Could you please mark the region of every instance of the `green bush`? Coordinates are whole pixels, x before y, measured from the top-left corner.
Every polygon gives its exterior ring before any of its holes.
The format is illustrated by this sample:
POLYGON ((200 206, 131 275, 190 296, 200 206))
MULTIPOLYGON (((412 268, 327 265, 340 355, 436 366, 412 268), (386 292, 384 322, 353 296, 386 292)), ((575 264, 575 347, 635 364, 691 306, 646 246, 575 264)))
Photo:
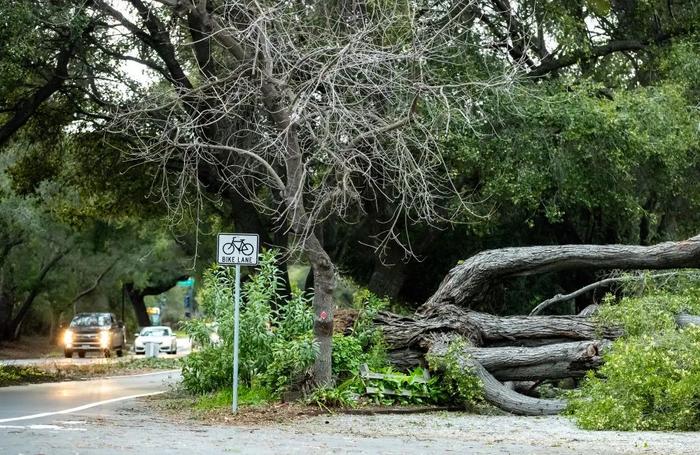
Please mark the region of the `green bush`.
POLYGON ((611 351, 605 355, 605 363, 596 373, 590 372, 580 389, 573 394, 568 410, 580 426, 586 429, 605 430, 665 430, 700 431, 700 328, 694 327, 679 331, 669 331, 657 336, 641 335, 616 342, 611 351))
POLYGON ((696 289, 692 287, 685 290, 679 290, 675 293, 671 293, 662 289, 652 289, 647 291, 645 295, 634 297, 624 297, 617 301, 610 295, 606 296, 601 307, 595 318, 602 324, 613 325, 621 325, 627 337, 659 333, 676 329, 675 316, 680 313, 687 313, 700 315, 700 295, 696 294, 696 289))
POLYGON ((464 370, 458 359, 458 355, 461 355, 467 342, 463 340, 456 340, 451 343, 446 354, 441 357, 433 356, 429 356, 428 360, 431 370, 440 371, 442 376, 442 385, 444 392, 449 398, 450 403, 455 404, 459 404, 469 408, 483 400, 483 385, 477 376, 464 370))
POLYGON ((605 364, 596 372, 590 372, 584 380, 580 389, 571 393, 568 412, 582 428, 601 430, 700 430, 700 328, 696 327, 678 330, 675 321, 675 316, 680 313, 700 314, 700 287, 697 282, 682 274, 660 286, 650 281, 636 282, 625 291, 637 295, 624 297, 617 301, 608 295, 596 317, 601 324, 613 324, 621 326, 625 333, 604 356, 605 364))
POLYGON ((357 373, 362 362, 363 358, 363 351, 361 343, 358 338, 350 336, 346 337, 341 334, 335 334, 333 337, 332 372, 336 377, 345 376, 351 376, 357 373))
MULTIPOLYGON (((309 378, 311 367, 319 350, 313 339, 313 315, 310 296, 297 289, 286 299, 281 298, 281 272, 275 264, 277 255, 273 252, 267 252, 262 255, 259 268, 243 288, 240 321, 239 372, 241 386, 253 389, 262 388, 278 398, 286 390, 296 387, 309 378)), ((196 394, 209 394, 232 387, 233 308, 231 293, 234 278, 231 269, 215 266, 204 273, 202 289, 198 297, 205 318, 187 322, 183 328, 201 348, 183 360, 183 383, 186 389, 196 394), (215 331, 220 339, 213 343, 210 336, 215 331)), ((355 304, 359 314, 350 336, 333 335, 333 372, 337 379, 342 380, 356 376, 361 363, 368 363, 372 369, 386 366, 386 353, 381 333, 373 327, 372 320, 378 311, 388 303, 365 291, 359 293, 355 304)))
MULTIPOLYGON (((276 253, 264 252, 256 273, 243 287, 240 320, 239 375, 242 385, 249 387, 267 387, 271 392, 279 395, 308 369, 313 362, 317 349, 314 344, 311 330, 313 319, 309 297, 298 292, 277 310, 273 310, 273 303, 280 302, 281 272, 276 265, 276 253)), ((198 298, 206 318, 187 322, 183 328, 201 348, 183 360, 183 384, 188 391, 201 394, 232 387, 233 312, 232 297, 233 273, 230 268, 214 266, 204 273, 204 285, 198 298), (214 330, 218 335, 218 341, 212 342, 210 335, 214 330)))

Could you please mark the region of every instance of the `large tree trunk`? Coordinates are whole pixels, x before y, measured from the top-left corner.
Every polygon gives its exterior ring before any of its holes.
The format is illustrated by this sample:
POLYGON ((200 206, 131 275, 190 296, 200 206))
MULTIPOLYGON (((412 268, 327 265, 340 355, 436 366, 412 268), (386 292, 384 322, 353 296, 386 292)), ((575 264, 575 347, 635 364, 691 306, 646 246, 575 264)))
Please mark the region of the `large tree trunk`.
POLYGON ((311 273, 313 273, 314 283, 313 309, 314 315, 314 337, 319 347, 319 352, 315 360, 313 372, 313 379, 316 385, 323 387, 331 385, 332 379, 332 347, 334 302, 333 292, 335 288, 335 272, 332 262, 316 237, 313 233, 306 241, 306 246, 305 250, 311 264, 311 273))
POLYGON ((395 245, 391 245, 387 247, 386 257, 377 252, 375 257, 374 266, 368 285, 368 289, 375 294, 381 297, 387 297, 394 299, 398 296, 406 277, 406 269, 407 265, 403 257, 405 253, 401 248, 395 245))
POLYGON ((72 249, 73 245, 56 252, 52 258, 45 264, 34 279, 28 293, 20 305, 18 310, 12 319, 7 322, 0 335, 0 340, 18 339, 20 335, 22 324, 28 313, 36 298, 42 291, 45 279, 48 274, 72 249))
MULTIPOLYGON (((491 403, 506 411, 516 414, 527 415, 552 415, 563 411, 566 406, 566 402, 562 400, 551 400, 534 398, 519 393, 507 387, 500 382, 470 355, 466 354, 457 356, 457 362, 461 370, 475 374, 481 381, 483 386, 484 398, 491 403)), ((433 344, 429 351, 430 356, 443 357, 447 354, 449 347, 449 342, 440 341, 433 344)))
POLYGON ((461 335, 477 346, 485 346, 505 342, 512 345, 522 345, 545 344, 567 340, 592 340, 600 338, 615 339, 623 333, 618 327, 600 327, 588 317, 580 316, 516 316, 504 317, 473 311, 450 305, 445 305, 441 309, 434 311, 430 317, 415 317, 401 316, 384 312, 378 314, 375 321, 383 331, 386 343, 394 349, 422 347, 432 334, 449 333, 461 335))
POLYGON ((132 282, 124 284, 127 295, 130 300, 140 327, 145 327, 150 326, 151 322, 146 310, 145 297, 148 296, 158 295, 171 289, 176 285, 178 281, 182 281, 188 279, 190 275, 180 275, 142 289, 136 288, 132 282))
MULTIPOLYGON (((479 363, 497 379, 501 381, 540 381, 552 379, 576 378, 583 377, 590 370, 599 367, 602 363, 602 354, 611 344, 609 340, 590 340, 592 341, 567 342, 534 347, 465 347, 463 353, 479 363)), ((402 369, 409 369, 419 366, 424 366, 423 358, 426 352, 414 349, 403 349, 389 352, 391 362, 396 366, 402 369)))
POLYGON ((147 327, 151 325, 151 322, 147 312, 143 293, 135 288, 133 283, 125 283, 125 290, 132 304, 136 318, 140 327, 147 327))
POLYGON ((420 314, 427 315, 443 305, 452 304, 468 306, 488 298, 492 288, 508 277, 521 276, 550 272, 583 269, 661 269, 700 267, 700 235, 687 240, 678 242, 667 242, 652 246, 618 245, 571 245, 510 248, 485 251, 470 258, 450 271, 435 293, 419 310, 420 314))
MULTIPOLYGON (((375 321, 384 333, 392 362, 403 368, 424 364, 426 355, 445 356, 451 339, 459 337, 472 343, 457 354, 457 361, 464 372, 477 375, 483 383, 485 399, 507 411, 519 414, 554 414, 564 409, 565 402, 558 400, 544 400, 521 395, 498 381, 538 381, 582 376, 602 363, 601 354, 611 341, 622 335, 621 328, 601 325, 589 318, 595 307, 580 316, 522 316, 500 317, 464 308, 491 297, 492 290, 508 277, 578 269, 662 269, 700 267, 700 235, 685 241, 665 243, 649 247, 621 245, 574 245, 510 248, 483 252, 474 256, 452 270, 435 293, 419 310, 413 318, 386 313, 378 314, 375 321)), ((676 320, 680 327, 700 323, 700 317, 680 314, 676 320)))

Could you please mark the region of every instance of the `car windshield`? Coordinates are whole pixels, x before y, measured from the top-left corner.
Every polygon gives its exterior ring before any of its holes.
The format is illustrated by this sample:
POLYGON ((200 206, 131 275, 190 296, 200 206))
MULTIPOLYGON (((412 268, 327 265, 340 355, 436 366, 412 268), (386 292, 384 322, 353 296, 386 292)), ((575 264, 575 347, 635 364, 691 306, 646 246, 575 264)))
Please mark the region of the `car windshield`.
POLYGON ((170 335, 169 330, 170 329, 164 328, 153 328, 149 329, 146 329, 142 330, 141 335, 144 336, 166 336, 170 335))
POLYGON ((83 314, 81 315, 76 315, 70 323, 70 327, 81 327, 104 326, 111 325, 111 318, 109 314, 83 314))

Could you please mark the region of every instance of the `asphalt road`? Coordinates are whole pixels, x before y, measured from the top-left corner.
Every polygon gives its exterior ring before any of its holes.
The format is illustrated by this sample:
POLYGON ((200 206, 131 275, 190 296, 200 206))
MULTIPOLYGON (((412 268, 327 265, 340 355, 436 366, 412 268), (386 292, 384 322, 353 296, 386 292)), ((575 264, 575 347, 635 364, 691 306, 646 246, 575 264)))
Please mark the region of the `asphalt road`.
MULTIPOLYGON (((79 358, 75 353, 73 358, 57 357, 48 357, 25 359, 0 359, 0 364, 5 365, 29 366, 44 365, 52 366, 55 365, 85 365, 103 363, 110 363, 117 362, 122 359, 114 356, 107 358, 96 352, 87 352, 85 358, 79 358)), ((178 348, 178 353, 174 355, 159 353, 159 357, 170 358, 175 358, 188 355, 191 351, 191 344, 189 338, 177 338, 178 348)), ((136 357, 132 351, 126 351, 124 357, 136 357)))
POLYGON ((0 455, 45 455, 180 454, 184 455, 233 453, 318 455, 334 453, 386 454, 427 453, 542 455, 641 454, 697 454, 698 433, 632 432, 593 432, 580 430, 565 417, 486 416, 452 413, 362 416, 337 414, 298 419, 284 423, 267 425, 224 425, 159 414, 143 396, 161 392, 180 379, 180 373, 176 371, 93 380, 0 388, 0 455))
POLYGON ((168 390, 169 386, 176 383, 181 378, 178 370, 137 375, 108 377, 94 380, 61 382, 7 387, 0 388, 0 427, 33 424, 58 417, 65 418, 73 414, 87 411, 95 415, 108 415, 113 411, 111 405, 135 398, 161 393, 168 390))

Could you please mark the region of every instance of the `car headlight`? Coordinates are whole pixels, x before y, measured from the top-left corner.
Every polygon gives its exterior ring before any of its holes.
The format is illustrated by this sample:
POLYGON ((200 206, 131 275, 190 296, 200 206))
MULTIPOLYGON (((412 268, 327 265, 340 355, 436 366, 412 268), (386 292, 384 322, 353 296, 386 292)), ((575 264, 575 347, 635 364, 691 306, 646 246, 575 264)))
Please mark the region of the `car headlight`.
POLYGON ((69 329, 64 332, 63 339, 64 345, 67 347, 71 347, 73 342, 73 334, 72 330, 69 329))
POLYGON ((111 335, 109 331, 102 331, 100 334, 100 346, 104 349, 110 347, 110 341, 111 335))

